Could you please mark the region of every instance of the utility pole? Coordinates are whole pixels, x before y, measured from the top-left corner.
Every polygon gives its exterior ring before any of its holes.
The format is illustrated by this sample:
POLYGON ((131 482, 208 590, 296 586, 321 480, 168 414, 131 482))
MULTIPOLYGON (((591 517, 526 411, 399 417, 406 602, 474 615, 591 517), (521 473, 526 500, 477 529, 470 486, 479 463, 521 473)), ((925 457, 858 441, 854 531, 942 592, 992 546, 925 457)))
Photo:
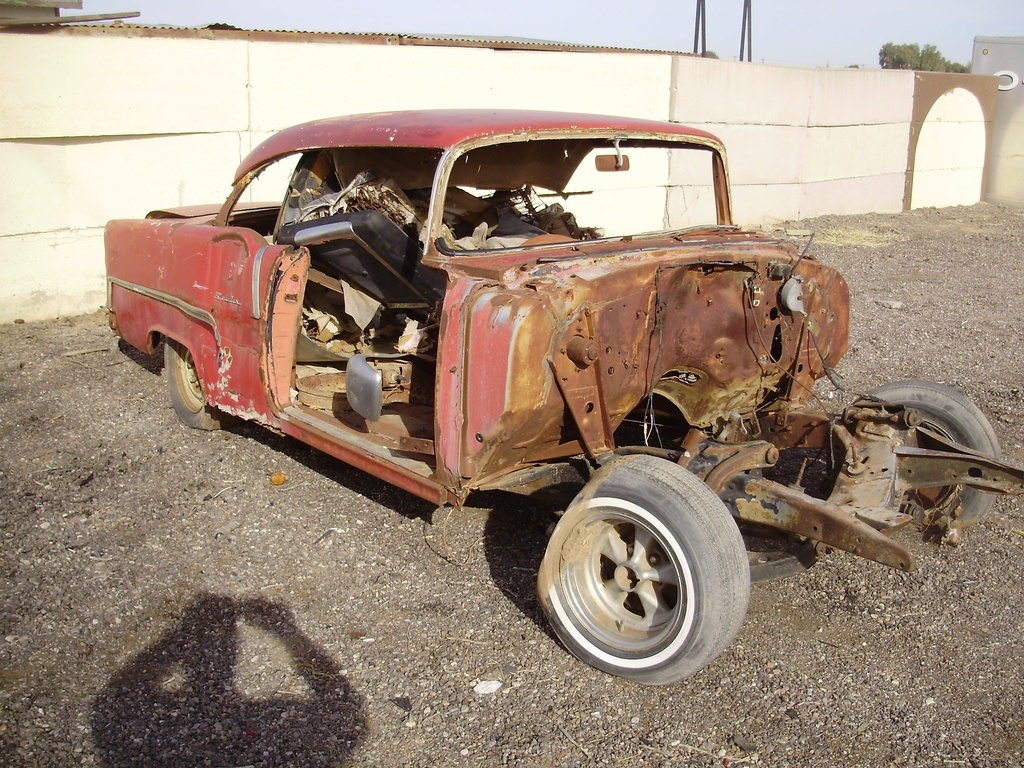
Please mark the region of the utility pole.
POLYGON ((739 60, 744 61, 744 51, 746 51, 746 61, 752 61, 751 42, 752 33, 751 6, 752 0, 744 0, 743 10, 739 60))
POLYGON ((693 54, 702 56, 706 56, 706 9, 705 0, 697 0, 693 48, 693 54))

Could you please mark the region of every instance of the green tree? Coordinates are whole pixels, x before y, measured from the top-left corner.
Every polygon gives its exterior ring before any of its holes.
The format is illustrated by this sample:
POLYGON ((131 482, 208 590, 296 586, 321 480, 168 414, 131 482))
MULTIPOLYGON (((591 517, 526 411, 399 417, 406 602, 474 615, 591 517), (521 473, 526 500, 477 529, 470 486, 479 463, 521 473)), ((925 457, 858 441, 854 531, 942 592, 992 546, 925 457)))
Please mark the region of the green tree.
POLYGON ((917 44, 897 44, 889 42, 883 45, 879 52, 879 66, 884 69, 891 69, 964 73, 969 72, 969 68, 965 65, 947 60, 934 45, 926 45, 922 48, 917 44))
POLYGON ((879 52, 879 66, 884 69, 898 69, 903 70, 914 69, 918 66, 920 59, 920 50, 918 44, 905 44, 899 45, 891 42, 883 45, 879 52))

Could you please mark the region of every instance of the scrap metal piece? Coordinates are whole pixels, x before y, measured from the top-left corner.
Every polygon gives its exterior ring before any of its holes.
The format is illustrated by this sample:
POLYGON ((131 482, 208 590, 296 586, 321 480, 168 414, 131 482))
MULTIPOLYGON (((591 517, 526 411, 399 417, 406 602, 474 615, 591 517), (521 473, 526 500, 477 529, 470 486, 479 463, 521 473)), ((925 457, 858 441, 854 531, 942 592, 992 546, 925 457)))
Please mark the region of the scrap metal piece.
POLYGON ((348 363, 346 371, 346 389, 348 402, 354 411, 369 421, 377 421, 381 418, 383 403, 383 380, 382 373, 370 365, 365 356, 361 355, 354 355, 348 363))
POLYGON ((921 420, 920 414, 917 410, 900 405, 875 403, 867 401, 858 401, 843 412, 843 421, 847 423, 862 422, 887 423, 906 429, 917 426, 921 420))
POLYGON ((731 480, 720 496, 729 504, 738 519, 787 531, 905 572, 913 571, 916 559, 910 551, 834 504, 808 496, 800 491, 763 478, 743 474, 731 480))
POLYGON ((896 463, 896 490, 900 493, 915 489, 936 488, 959 485, 974 487, 992 493, 1024 495, 1024 465, 990 457, 968 450, 956 453, 903 446, 895 449, 896 463))
POLYGON ((557 351, 549 361, 555 377, 556 384, 580 434, 580 438, 589 455, 594 456, 611 451, 614 445, 612 428, 608 418, 607 401, 603 391, 601 366, 593 364, 601 358, 594 339, 593 322, 589 309, 584 309, 569 327, 557 351))
MULTIPOLYGON (((698 443, 690 439, 686 445, 686 451, 678 462, 699 477, 717 494, 721 492, 728 481, 738 474, 751 470, 774 466, 779 458, 779 451, 775 446, 767 442, 758 440, 739 444, 727 444, 705 438, 698 443)), ((691 434, 698 435, 702 433, 695 432, 691 434)))
POLYGON ((751 583, 761 583, 794 576, 806 571, 817 563, 819 555, 827 551, 827 547, 811 540, 806 540, 799 544, 790 546, 778 551, 748 551, 751 583))

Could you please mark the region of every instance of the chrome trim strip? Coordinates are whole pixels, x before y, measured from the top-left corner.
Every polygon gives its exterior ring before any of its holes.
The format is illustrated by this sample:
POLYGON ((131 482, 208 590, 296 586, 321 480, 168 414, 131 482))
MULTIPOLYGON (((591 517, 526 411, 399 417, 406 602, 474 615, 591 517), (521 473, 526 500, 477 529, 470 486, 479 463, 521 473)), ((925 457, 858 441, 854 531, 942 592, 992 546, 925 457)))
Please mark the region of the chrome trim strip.
POLYGON ((252 278, 252 304, 251 317, 257 319, 261 319, 260 290, 261 262, 270 246, 265 245, 260 247, 253 261, 252 278))
POLYGON ((211 327, 218 345, 220 345, 220 338, 215 319, 211 313, 193 306, 182 300, 169 294, 113 277, 108 277, 108 296, 111 286, 115 284, 125 289, 176 308, 188 316, 211 327))

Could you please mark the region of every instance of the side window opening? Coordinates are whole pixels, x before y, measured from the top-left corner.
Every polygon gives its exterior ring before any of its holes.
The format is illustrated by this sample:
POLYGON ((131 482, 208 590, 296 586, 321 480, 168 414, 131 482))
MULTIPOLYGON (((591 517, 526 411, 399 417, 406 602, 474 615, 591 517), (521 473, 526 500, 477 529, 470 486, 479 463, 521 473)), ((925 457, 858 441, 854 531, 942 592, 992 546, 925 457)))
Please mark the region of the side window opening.
POLYGON ((260 170, 257 176, 251 180, 234 204, 227 217, 226 223, 230 226, 244 227, 254 230, 269 240, 272 240, 282 213, 281 192, 294 172, 296 163, 296 155, 292 154, 279 159, 260 170))

